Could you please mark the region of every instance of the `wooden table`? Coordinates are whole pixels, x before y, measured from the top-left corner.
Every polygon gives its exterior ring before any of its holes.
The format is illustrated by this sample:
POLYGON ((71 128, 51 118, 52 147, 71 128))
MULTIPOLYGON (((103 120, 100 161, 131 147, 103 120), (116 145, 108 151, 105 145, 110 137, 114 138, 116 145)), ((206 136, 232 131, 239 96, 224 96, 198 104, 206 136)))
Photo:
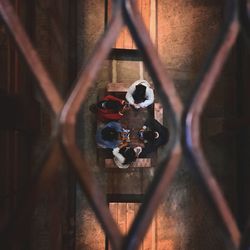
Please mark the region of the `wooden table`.
MULTIPOLYGON (((107 157, 102 157, 102 163, 105 167, 106 176, 107 180, 107 194, 143 194, 150 182, 154 172, 154 166, 156 166, 157 158, 157 154, 151 154, 149 158, 137 158, 135 162, 127 169, 120 169, 114 164, 112 153, 107 157)), ((137 136, 137 132, 142 128, 147 118, 154 118, 162 123, 163 112, 162 111, 162 107, 160 103, 155 103, 149 107, 145 109, 134 110, 134 109, 129 110, 120 121, 123 127, 131 130, 130 138, 134 138, 131 144, 133 146, 138 146, 141 142, 137 136)), ((125 100, 125 95, 130 84, 124 83, 109 83, 106 88, 107 92, 104 94, 108 94, 116 96, 125 100)))

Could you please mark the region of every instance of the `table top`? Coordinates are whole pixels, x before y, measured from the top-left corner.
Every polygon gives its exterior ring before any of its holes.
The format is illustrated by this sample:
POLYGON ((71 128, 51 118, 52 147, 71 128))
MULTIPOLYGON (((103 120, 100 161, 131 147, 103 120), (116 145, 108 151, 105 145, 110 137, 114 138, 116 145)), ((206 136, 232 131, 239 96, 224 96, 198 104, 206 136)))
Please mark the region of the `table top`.
POLYGON ((145 145, 144 144, 139 138, 137 134, 139 131, 143 126, 146 120, 151 116, 150 107, 149 108, 141 109, 137 110, 131 107, 129 110, 127 110, 120 122, 123 128, 131 130, 130 131, 129 140, 127 140, 128 144, 129 145, 134 147, 139 146, 143 147, 145 145))

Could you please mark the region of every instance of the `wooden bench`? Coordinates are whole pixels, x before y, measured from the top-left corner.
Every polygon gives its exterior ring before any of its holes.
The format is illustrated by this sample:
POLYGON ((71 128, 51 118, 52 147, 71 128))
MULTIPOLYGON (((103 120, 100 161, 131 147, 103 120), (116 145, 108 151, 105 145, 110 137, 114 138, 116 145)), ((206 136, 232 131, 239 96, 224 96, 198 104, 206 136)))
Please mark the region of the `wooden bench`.
MULTIPOLYGON (((151 158, 137 158, 139 159, 135 159, 137 160, 132 164, 131 165, 129 168, 147 168, 151 167, 151 158)), ((114 162, 113 159, 105 159, 105 168, 118 168, 114 162)))
MULTIPOLYGON (((131 83, 108 83, 107 86, 107 92, 127 92, 128 88, 130 87, 131 83)), ((154 87, 151 83, 150 85, 153 90, 154 88, 154 87)))

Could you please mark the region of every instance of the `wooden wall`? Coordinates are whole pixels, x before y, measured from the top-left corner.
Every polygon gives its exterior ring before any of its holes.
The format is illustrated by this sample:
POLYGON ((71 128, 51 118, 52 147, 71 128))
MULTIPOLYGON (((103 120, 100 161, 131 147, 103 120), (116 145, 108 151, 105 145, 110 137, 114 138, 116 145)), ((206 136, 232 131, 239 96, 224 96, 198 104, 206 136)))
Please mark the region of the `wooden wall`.
MULTIPOLYGON (((1 20, 0 27, 0 115, 1 119, 0 128, 0 243, 1 249, 43 249, 70 249, 73 244, 68 235, 75 233, 67 227, 72 219, 70 210, 74 200, 67 196, 74 195, 74 183, 72 189, 71 180, 71 173, 61 168, 56 182, 51 190, 39 201, 34 214, 30 214, 23 219, 19 240, 9 229, 15 229, 17 219, 22 216, 26 207, 22 203, 26 193, 32 190, 32 185, 38 171, 41 157, 49 142, 51 123, 50 115, 43 98, 36 86, 36 81, 19 52, 8 31, 1 20), (2 236, 7 234, 12 240, 7 240, 2 236), (3 248, 2 243, 11 245, 3 248)), ((74 51, 75 47, 75 13, 76 9, 74 1, 53 1, 13 0, 12 2, 19 17, 32 42, 61 95, 65 96, 75 78, 75 63, 76 59, 74 51)))
MULTIPOLYGON (((1 20, 0 27, 0 115, 1 119, 0 128, 0 196, 1 203, 0 212, 0 229, 4 228, 15 212, 18 207, 18 200, 29 184, 29 180, 31 168, 31 149, 39 128, 39 106, 33 95, 33 91, 31 87, 32 76, 22 59, 17 49, 13 40, 8 31, 1 20)), ((32 1, 27 0, 25 1, 15 0, 13 2, 15 9, 23 23, 28 33, 32 38, 32 32, 31 21, 33 17, 32 1)))

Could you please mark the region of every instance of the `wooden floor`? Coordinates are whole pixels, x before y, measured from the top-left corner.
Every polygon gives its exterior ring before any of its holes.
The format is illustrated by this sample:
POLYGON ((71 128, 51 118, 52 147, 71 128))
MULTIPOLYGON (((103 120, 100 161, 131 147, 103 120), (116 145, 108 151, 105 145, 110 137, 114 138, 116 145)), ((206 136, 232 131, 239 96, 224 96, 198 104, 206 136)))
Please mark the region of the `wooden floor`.
MULTIPOLYGON (((140 206, 140 203, 110 203, 109 206, 111 213, 113 217, 117 223, 122 233, 125 234, 127 233, 134 219, 134 218, 138 211, 140 206)), ((149 229, 142 243, 139 248, 139 250, 146 250, 156 249, 155 246, 156 242, 155 240, 157 236, 156 235, 156 225, 155 220, 154 218, 149 229)), ((109 246, 108 249, 112 249, 109 246)))
MULTIPOLYGON (((154 217, 150 226, 138 250, 174 250, 174 241, 161 236, 165 235, 165 230, 160 226, 164 219, 162 217, 163 215, 159 212, 157 212, 154 217)), ((108 204, 113 217, 117 223, 122 233, 125 234, 127 233, 140 207, 141 203, 119 203, 113 202, 108 204)), ((106 250, 111 249, 108 242, 106 244, 106 250)))

